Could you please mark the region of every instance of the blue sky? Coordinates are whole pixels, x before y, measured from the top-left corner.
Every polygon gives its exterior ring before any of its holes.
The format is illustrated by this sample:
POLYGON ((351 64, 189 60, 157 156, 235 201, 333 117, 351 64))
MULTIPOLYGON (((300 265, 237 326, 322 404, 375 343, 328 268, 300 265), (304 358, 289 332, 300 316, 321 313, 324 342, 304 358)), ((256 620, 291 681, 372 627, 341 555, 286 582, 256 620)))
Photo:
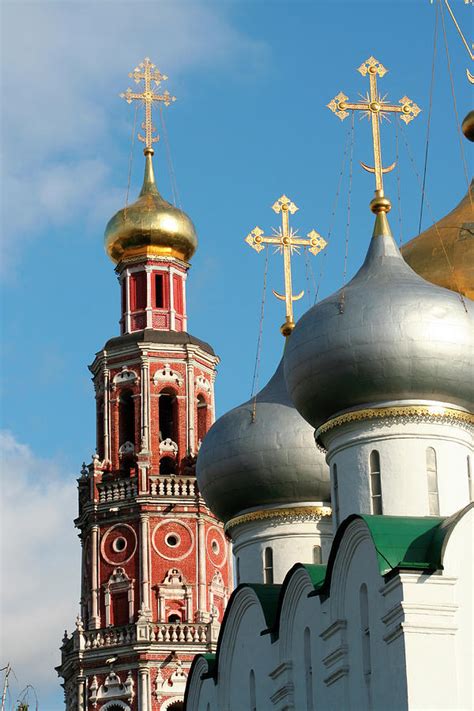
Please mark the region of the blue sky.
MULTIPOLYGON (((189 332, 211 343, 221 358, 216 388, 218 415, 249 397, 254 369, 265 258, 245 245, 244 238, 256 224, 268 231, 279 222, 270 205, 284 192, 301 208, 291 222, 304 235, 313 227, 327 238, 350 119, 342 123, 324 106, 341 90, 354 100, 368 85, 355 69, 371 54, 391 70, 378 84, 395 102, 406 94, 424 110, 404 131, 419 173, 423 168, 428 114, 435 8, 428 0, 331 1, 139 2, 16 2, 2 5, 2 286, 2 416, 4 459, 2 546, 5 617, 0 666, 9 658, 18 670, 19 685, 34 682, 48 711, 60 708, 62 696, 51 671, 64 626, 71 628, 77 605, 79 544, 71 524, 75 511, 75 480, 83 460, 89 460, 94 446, 94 400, 87 365, 108 338, 118 333, 119 293, 114 271, 103 250, 103 231, 109 217, 125 203, 134 110, 117 96, 131 84, 127 74, 147 55, 169 76, 167 87, 179 100, 164 113, 181 205, 197 225, 199 243, 188 281, 189 332)), ((452 208, 466 192, 441 26, 439 30, 426 193, 436 220, 452 208)), ((372 162, 369 125, 356 119, 347 273, 349 279, 362 261, 373 228, 369 207, 374 179, 360 169, 358 161, 372 162)), ((421 193, 401 134, 398 169, 385 179, 386 192, 392 199, 391 227, 399 239, 398 194, 400 190, 402 240, 417 234, 421 193)), ((270 290, 282 291, 281 257, 270 256, 259 380, 262 386, 276 366, 284 343, 279 331, 285 312, 270 290)), ((348 191, 347 165, 326 256, 309 257, 316 277, 323 271, 319 295, 325 297, 342 284, 348 191)), ((470 109, 465 70, 469 60, 450 20, 445 20, 460 118, 470 109)), ((154 156, 160 192, 172 198, 164 140, 154 156)), ((395 123, 382 129, 384 163, 390 164, 397 155, 395 123)), ((130 196, 136 196, 144 170, 140 145, 135 141, 130 196)), ((309 289, 304 256, 294 259, 294 290, 309 289)), ((461 25, 469 31, 472 9, 461 0, 452 0, 461 25)), ((310 306, 315 293, 307 293, 295 308, 298 317, 310 306)), ((423 227, 430 225, 430 210, 425 206, 423 227)))

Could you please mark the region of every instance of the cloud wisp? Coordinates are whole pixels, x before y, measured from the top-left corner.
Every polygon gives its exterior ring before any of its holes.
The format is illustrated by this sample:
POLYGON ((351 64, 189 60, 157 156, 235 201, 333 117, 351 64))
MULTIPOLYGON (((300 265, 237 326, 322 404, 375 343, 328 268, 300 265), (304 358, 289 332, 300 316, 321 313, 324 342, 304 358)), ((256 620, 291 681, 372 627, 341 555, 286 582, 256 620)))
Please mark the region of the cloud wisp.
MULTIPOLYGON (((3 234, 23 238, 5 240, 3 246, 3 272, 11 269, 29 243, 42 231, 75 221, 79 229, 84 229, 81 218, 88 215, 88 227, 103 227, 104 211, 117 196, 117 182, 109 166, 100 158, 119 140, 129 134, 128 118, 119 118, 116 108, 117 92, 127 87, 127 73, 148 53, 178 82, 185 71, 193 74, 212 64, 217 72, 233 64, 237 67, 244 61, 248 71, 258 64, 264 52, 264 45, 247 37, 234 28, 224 5, 201 2, 159 1, 155 2, 23 2, 5 2, 2 9, 2 93, 8 100, 4 103, 2 119, 3 160, 2 208, 3 234), (91 198, 95 207, 91 226, 91 198)), ((120 180, 122 191, 126 178, 125 173, 120 180)))
POLYGON ((72 522, 77 513, 75 477, 71 473, 66 480, 59 461, 37 458, 28 445, 19 442, 11 432, 3 430, 0 434, 1 484, 0 507, 0 550, 2 599, 1 604, 0 647, 1 658, 11 663, 17 679, 18 691, 30 684, 36 689, 42 707, 41 698, 58 689, 59 682, 54 668, 60 661, 59 648, 65 623, 71 628, 79 607, 80 547, 72 522))

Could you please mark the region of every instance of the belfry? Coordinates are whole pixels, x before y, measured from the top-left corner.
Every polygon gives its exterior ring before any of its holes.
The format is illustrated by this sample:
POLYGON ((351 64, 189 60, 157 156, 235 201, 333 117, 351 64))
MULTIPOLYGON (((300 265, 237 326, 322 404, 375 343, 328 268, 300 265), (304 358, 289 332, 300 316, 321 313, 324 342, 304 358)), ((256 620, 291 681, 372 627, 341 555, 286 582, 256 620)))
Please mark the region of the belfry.
POLYGON ((189 262, 198 245, 195 229, 188 215, 162 198, 156 185, 153 168, 153 145, 158 139, 152 121, 152 108, 158 101, 167 105, 175 100, 168 92, 156 93, 165 78, 147 58, 129 75, 138 84, 144 82, 143 94, 129 90, 121 96, 129 103, 138 99, 145 107, 144 135, 137 136, 145 143, 145 173, 139 199, 119 211, 108 223, 105 234, 105 250, 116 266, 121 296, 120 336, 109 339, 90 365, 96 398, 97 434, 96 452, 90 465, 84 465, 78 482, 79 512, 76 522, 82 547, 81 605, 74 633, 64 635, 59 675, 63 678, 67 711, 160 711, 181 709, 189 666, 196 653, 213 652, 232 581, 230 547, 221 523, 214 517, 200 495, 195 478, 195 462, 200 443, 214 419, 214 382, 218 359, 210 345, 187 333, 186 284, 189 262))

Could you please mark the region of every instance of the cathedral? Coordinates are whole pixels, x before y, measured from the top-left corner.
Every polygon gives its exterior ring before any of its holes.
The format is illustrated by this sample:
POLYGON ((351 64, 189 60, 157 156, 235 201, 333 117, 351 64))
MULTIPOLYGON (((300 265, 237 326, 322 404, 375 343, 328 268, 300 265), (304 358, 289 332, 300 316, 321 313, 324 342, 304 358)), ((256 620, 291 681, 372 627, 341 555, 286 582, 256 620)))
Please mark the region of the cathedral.
MULTIPOLYGON (((120 288, 120 334, 106 341, 90 365, 96 400, 96 454, 78 478, 79 513, 75 522, 82 546, 81 605, 73 633, 64 635, 58 672, 62 676, 67 711, 324 711, 328 709, 472 709, 474 510, 473 456, 474 396, 472 189, 450 215, 398 250, 387 218, 392 205, 385 193, 379 122, 383 113, 395 113, 408 124, 420 110, 407 96, 394 106, 379 96, 377 82, 387 70, 371 56, 358 70, 370 83, 367 98, 353 104, 341 93, 328 106, 340 118, 361 110, 371 118, 374 164, 375 194, 369 205, 375 219, 364 262, 352 280, 315 305, 295 323, 292 308, 291 255, 295 246, 317 253, 325 241, 313 231, 305 242, 289 228, 289 216, 297 208, 285 194, 272 207, 282 218, 282 227, 272 239, 255 229, 246 241, 259 252, 265 243, 277 244, 284 257, 286 314, 281 360, 273 376, 257 395, 214 421, 214 384, 218 359, 211 346, 188 332, 185 282, 198 239, 191 218, 161 197, 154 175, 152 107, 159 102, 168 105, 175 98, 158 88, 165 78, 147 58, 130 75, 144 90, 122 94, 125 101, 144 104, 144 179, 139 198, 113 215, 105 230, 105 249, 114 265, 120 288)), ((472 111, 462 126, 467 139, 474 140, 472 111)))

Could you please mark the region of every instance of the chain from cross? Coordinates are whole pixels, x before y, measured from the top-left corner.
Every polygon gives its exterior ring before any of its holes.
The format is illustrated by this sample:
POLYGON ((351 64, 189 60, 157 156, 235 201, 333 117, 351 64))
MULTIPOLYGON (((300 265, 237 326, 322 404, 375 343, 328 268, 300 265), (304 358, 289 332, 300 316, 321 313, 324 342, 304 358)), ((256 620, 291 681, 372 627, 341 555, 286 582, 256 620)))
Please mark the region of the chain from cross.
POLYGON ((289 336, 295 325, 293 314, 293 302, 302 298, 304 291, 294 296, 292 292, 291 256, 293 252, 299 253, 299 247, 307 248, 310 253, 316 255, 328 244, 314 229, 309 232, 306 239, 299 237, 296 230, 291 229, 289 225, 289 215, 294 213, 299 209, 287 196, 283 195, 272 206, 273 211, 282 215, 282 227, 277 229, 273 228, 274 235, 270 237, 265 236, 263 231, 257 226, 248 234, 245 240, 250 246, 258 252, 262 251, 266 245, 275 245, 279 253, 283 253, 285 291, 283 295, 273 290, 273 294, 279 299, 286 302, 286 321, 281 327, 281 331, 284 336, 289 336))
POLYGON ((135 100, 141 102, 145 107, 145 119, 142 125, 145 135, 138 133, 138 139, 145 144, 145 151, 152 149, 152 144, 159 140, 159 135, 153 136, 157 129, 153 126, 152 119, 152 105, 158 102, 162 102, 165 106, 169 106, 172 102, 176 101, 176 97, 171 95, 166 89, 162 94, 155 93, 155 88, 159 87, 162 81, 166 81, 168 77, 160 72, 147 56, 129 75, 137 84, 144 81, 144 89, 142 93, 134 92, 129 87, 125 92, 120 94, 120 98, 124 98, 129 105, 135 100))
POLYGON ((374 156, 374 167, 361 162, 361 166, 367 171, 375 174, 376 192, 383 197, 383 174, 394 170, 396 161, 384 169, 382 162, 380 132, 380 118, 388 119, 388 113, 399 113, 401 119, 407 124, 417 116, 421 110, 417 105, 406 96, 399 100, 399 104, 391 104, 386 101, 386 96, 381 97, 378 92, 377 83, 377 74, 381 79, 388 70, 373 57, 369 57, 358 69, 362 76, 369 76, 370 85, 368 92, 362 101, 350 103, 346 95, 341 92, 326 106, 342 120, 348 116, 350 111, 363 111, 367 117, 371 120, 374 156))

